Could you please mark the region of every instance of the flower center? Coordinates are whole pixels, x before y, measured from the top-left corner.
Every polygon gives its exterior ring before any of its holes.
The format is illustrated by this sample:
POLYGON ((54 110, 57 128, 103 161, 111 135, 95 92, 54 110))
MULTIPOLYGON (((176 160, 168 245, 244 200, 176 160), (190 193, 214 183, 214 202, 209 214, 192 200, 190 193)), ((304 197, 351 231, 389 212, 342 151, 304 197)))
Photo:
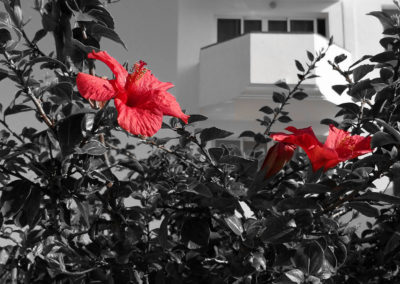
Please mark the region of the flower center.
POLYGON ((144 75, 148 69, 144 67, 148 64, 147 63, 141 60, 139 62, 135 63, 133 68, 132 69, 132 73, 128 75, 127 82, 128 86, 130 86, 140 80, 144 75))

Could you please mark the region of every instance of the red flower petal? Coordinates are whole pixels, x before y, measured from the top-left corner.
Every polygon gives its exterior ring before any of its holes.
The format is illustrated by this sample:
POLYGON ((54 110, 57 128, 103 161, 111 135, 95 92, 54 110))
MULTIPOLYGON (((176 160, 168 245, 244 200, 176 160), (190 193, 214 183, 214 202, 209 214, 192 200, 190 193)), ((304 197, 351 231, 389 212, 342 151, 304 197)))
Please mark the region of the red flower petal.
POLYGON ((106 51, 95 52, 93 51, 92 53, 88 54, 88 58, 93 59, 99 60, 106 64, 111 70, 114 75, 115 75, 117 86, 119 89, 123 89, 125 87, 126 79, 128 75, 128 71, 114 58, 109 55, 106 51))
POLYGON ((127 131, 133 134, 137 135, 152 136, 161 128, 163 116, 162 112, 156 108, 149 109, 137 107, 132 107, 128 106, 117 97, 114 101, 116 108, 118 112, 118 121, 119 125, 127 131))
POLYGON ((189 116, 183 113, 181 109, 179 104, 174 96, 165 90, 167 90, 175 85, 171 83, 159 81, 155 76, 151 74, 150 70, 147 70, 143 77, 129 86, 129 88, 126 93, 127 97, 127 105, 145 108, 149 109, 154 107, 157 108, 165 115, 173 116, 179 118, 187 124, 189 116))
POLYGON ((188 123, 188 119, 190 116, 183 113, 181 109, 179 104, 174 96, 168 92, 164 91, 159 91, 154 93, 152 97, 153 102, 155 102, 164 115, 173 116, 179 118, 187 124, 188 123))
POLYGON ((78 73, 76 80, 77 86, 79 92, 84 98, 88 99, 92 99, 98 101, 106 101, 112 99, 116 94, 113 85, 107 80, 83 73, 78 73))

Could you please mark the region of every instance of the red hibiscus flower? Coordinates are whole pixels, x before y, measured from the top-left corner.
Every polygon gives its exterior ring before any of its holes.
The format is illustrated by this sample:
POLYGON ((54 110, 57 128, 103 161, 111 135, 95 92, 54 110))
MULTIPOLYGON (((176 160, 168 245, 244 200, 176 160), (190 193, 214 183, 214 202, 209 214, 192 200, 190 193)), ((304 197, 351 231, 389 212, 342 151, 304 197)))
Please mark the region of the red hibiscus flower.
POLYGON ((357 135, 353 135, 349 132, 339 129, 332 125, 330 125, 329 135, 323 145, 316 137, 311 127, 300 129, 293 127, 287 127, 286 129, 294 134, 277 133, 271 134, 271 138, 279 142, 290 143, 301 147, 305 151, 309 158, 314 171, 324 168, 325 171, 336 166, 340 162, 349 160, 373 151, 372 150, 370 145, 371 137, 364 137, 357 135))
POLYGON ((106 52, 102 51, 97 53, 93 51, 87 58, 100 60, 106 64, 111 70, 115 76, 115 79, 109 80, 104 79, 84 73, 79 73, 76 80, 78 90, 84 98, 103 102, 114 98, 115 106, 118 112, 118 122, 120 126, 132 134, 148 136, 152 136, 161 128, 163 115, 167 115, 176 117, 187 123, 189 116, 184 114, 174 96, 166 91, 174 86, 172 83, 159 81, 145 66, 147 64, 142 61, 134 65, 133 71, 130 75, 124 67, 106 52))
POLYGON ((261 171, 265 171, 264 179, 267 179, 277 173, 289 162, 293 155, 296 148, 296 146, 292 144, 282 143, 278 142, 273 146, 269 149, 261 168, 261 171))

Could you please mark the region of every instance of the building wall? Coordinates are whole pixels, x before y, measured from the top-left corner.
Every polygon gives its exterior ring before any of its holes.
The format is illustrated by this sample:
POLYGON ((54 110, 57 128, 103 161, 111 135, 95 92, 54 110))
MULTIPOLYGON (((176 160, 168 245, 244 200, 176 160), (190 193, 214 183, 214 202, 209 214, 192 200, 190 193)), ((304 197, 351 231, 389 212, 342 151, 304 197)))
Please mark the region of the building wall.
POLYGON ((316 17, 322 13, 329 14, 328 18, 329 26, 329 33, 335 36, 335 41, 339 46, 343 46, 342 13, 342 8, 340 2, 326 1, 295 1, 279 0, 275 1, 277 5, 273 10, 269 5, 270 1, 259 0, 179 0, 178 47, 178 73, 177 92, 184 105, 188 105, 189 110, 196 112, 198 104, 198 85, 199 71, 198 67, 199 61, 199 50, 203 47, 217 42, 217 17, 286 17, 290 16, 307 17, 316 17))

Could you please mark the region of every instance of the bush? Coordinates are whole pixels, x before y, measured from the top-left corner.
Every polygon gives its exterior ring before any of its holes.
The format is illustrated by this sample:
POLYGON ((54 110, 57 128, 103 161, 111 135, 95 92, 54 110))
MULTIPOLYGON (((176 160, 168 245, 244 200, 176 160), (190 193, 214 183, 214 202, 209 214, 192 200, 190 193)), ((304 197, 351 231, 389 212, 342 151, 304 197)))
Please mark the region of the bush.
POLYGON ((210 142, 230 136, 230 132, 216 128, 194 129, 193 124, 208 118, 194 114, 187 118, 167 91, 169 84, 161 88, 142 63, 135 65, 133 75, 124 78, 134 85, 117 83, 124 70, 115 71, 116 80, 109 82, 102 78, 93 78, 101 38, 106 37, 123 44, 114 29, 113 19, 100 1, 35 1, 35 8, 40 11, 43 27, 31 39, 24 31, 25 20, 18 1, 2 0, 6 8, 0 15, 0 49, 2 56, 0 78, 14 81, 18 89, 11 104, 2 111, 0 136, 1 230, 0 271, 1 283, 326 283, 399 283, 400 221, 399 215, 400 145, 399 115, 400 26, 398 20, 380 12, 370 13, 384 23, 385 37, 380 41, 385 51, 374 56, 365 56, 345 70, 340 66, 345 56, 339 55, 328 63, 343 76, 343 84, 332 87, 339 94, 346 92, 354 101, 339 105, 338 122, 328 118, 320 122, 330 126, 332 132, 324 145, 313 137, 311 130, 289 129, 295 134, 271 133, 271 126, 277 121, 288 123, 291 119, 285 108, 289 101, 306 99, 307 95, 300 87, 303 82, 314 77, 313 71, 328 49, 315 53, 307 52, 309 62, 297 62, 299 83, 295 86, 277 83, 280 92, 273 93, 275 107, 264 106, 260 110, 265 116, 257 121, 266 128, 264 133, 245 131, 240 135, 254 140, 254 150, 247 156, 228 144, 213 148, 210 142), (8 117, 25 111, 46 126, 40 131, 28 125, 18 134, 7 122, 8 117), (163 113, 175 116, 161 126, 172 133, 170 138, 144 137, 160 128, 163 113), (36 44, 49 32, 54 37, 55 51, 47 55, 36 44), (394 195, 376 192, 374 182, 386 176, 393 186, 394 195), (137 87, 145 81, 156 90, 146 102, 136 101, 143 90, 137 87), (135 158, 135 147, 143 143, 154 149, 146 159, 135 158), (369 217, 366 229, 357 235, 353 220, 360 214, 369 217), (279 142, 272 147, 259 168, 260 146, 266 148, 272 139, 279 142), (132 107, 144 116, 134 117, 122 107, 132 107), (75 29, 71 27, 72 13, 81 15, 75 29), (117 137, 119 131, 130 137, 125 146, 117 137), (43 72, 50 74, 46 80, 38 79, 43 72), (76 76, 83 78, 76 89, 76 76), (379 75, 366 77, 373 70, 379 75), (106 100, 115 99, 115 107, 106 100), (299 145, 305 152, 294 150, 299 145))

